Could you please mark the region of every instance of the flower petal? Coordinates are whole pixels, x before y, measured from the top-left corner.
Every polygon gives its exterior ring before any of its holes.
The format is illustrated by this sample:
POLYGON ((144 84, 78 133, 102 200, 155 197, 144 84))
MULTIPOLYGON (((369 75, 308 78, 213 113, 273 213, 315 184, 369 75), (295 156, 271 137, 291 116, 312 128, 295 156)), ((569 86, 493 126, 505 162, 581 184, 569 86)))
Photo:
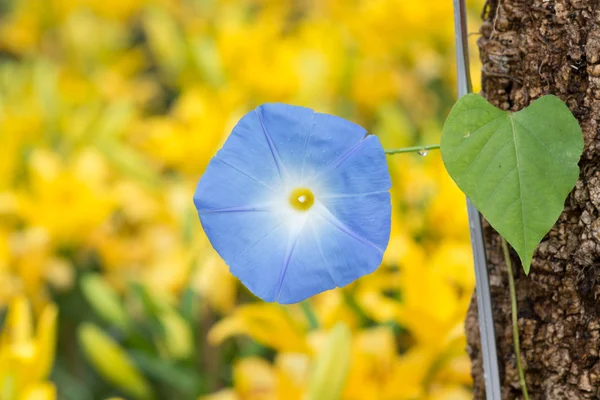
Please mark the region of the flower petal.
POLYGON ((316 112, 314 120, 314 127, 307 140, 304 153, 305 159, 302 171, 304 178, 314 176, 328 166, 334 163, 342 156, 349 151, 363 140, 367 134, 366 130, 360 126, 336 116, 316 112))
POLYGON ((282 163, 292 179, 301 179, 305 177, 313 176, 320 170, 333 162, 363 139, 367 133, 362 127, 344 119, 332 115, 317 113, 308 108, 278 103, 267 103, 257 108, 256 113, 274 146, 276 157, 280 157, 282 163))
POLYGON ((200 216, 203 227, 212 245, 230 268, 231 272, 255 295, 267 301, 275 301, 277 294, 277 287, 286 252, 289 229, 277 216, 269 212, 232 212, 224 213, 205 214, 200 216))
POLYGON ((275 190, 259 179, 252 177, 243 171, 235 168, 228 162, 216 157, 210 161, 205 173, 198 183, 194 196, 194 202, 199 214, 234 211, 251 211, 257 209, 264 209, 266 204, 274 197, 275 190))
POLYGON ((223 146, 218 152, 216 157, 226 162, 236 169, 245 173, 249 176, 272 187, 277 187, 281 181, 281 177, 278 166, 273 157, 273 151, 266 135, 257 112, 250 112, 245 115, 237 124, 223 146))
POLYGON ((337 287, 329 269, 328 261, 323 257, 323 251, 319 251, 320 239, 314 225, 314 218, 310 218, 306 222, 297 238, 286 269, 282 276, 278 290, 278 294, 277 301, 284 304, 295 303, 319 293, 337 287))
MULTIPOLYGON (((321 251, 334 280, 337 286, 342 287, 364 275, 371 273, 381 264, 385 248, 381 248, 368 237, 362 235, 354 230, 330 212, 323 206, 319 204, 316 215, 320 218, 320 222, 314 226, 317 233, 321 251)), ((388 218, 385 211, 379 216, 388 218)), ((382 230, 390 229, 383 224, 382 230)))
POLYGON ((307 222, 297 240, 276 300, 281 303, 296 303, 326 290, 344 286, 358 278, 373 271, 380 265, 389 237, 391 223, 389 193, 383 193, 362 197, 355 197, 331 200, 329 204, 341 219, 331 212, 322 204, 315 204, 316 211, 307 222))
POLYGON ((374 193, 362 195, 355 195, 340 197, 333 197, 320 199, 321 203, 327 208, 327 210, 349 229, 372 243, 382 251, 386 249, 389 241, 391 226, 391 205, 389 192, 385 191, 380 193, 374 193))
MULTIPOLYGON (((257 108, 256 111, 260 118, 265 129, 271 138, 277 153, 284 165, 286 171, 293 174, 297 171, 301 170, 305 155, 303 149, 306 149, 308 139, 311 135, 315 121, 315 113, 312 109, 279 103, 267 103, 257 108)), ((300 178, 298 175, 294 178, 300 178)))
POLYGON ((326 192, 325 196, 345 194, 363 194, 375 192, 386 192, 391 188, 391 184, 384 151, 377 137, 373 135, 369 135, 356 146, 349 150, 340 158, 319 173, 315 179, 322 188, 326 192))

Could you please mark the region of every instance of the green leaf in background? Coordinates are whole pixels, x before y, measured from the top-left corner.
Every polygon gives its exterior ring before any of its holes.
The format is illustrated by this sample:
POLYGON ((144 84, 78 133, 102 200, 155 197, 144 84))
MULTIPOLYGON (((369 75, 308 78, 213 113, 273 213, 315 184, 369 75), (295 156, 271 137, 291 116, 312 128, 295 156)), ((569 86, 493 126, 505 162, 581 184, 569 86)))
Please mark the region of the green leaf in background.
POLYGON ((160 322, 163 329, 163 334, 159 342, 170 357, 178 360, 190 358, 194 355, 194 343, 193 332, 191 327, 187 320, 174 310, 170 310, 158 316, 160 322))
POLYGON ((121 300, 115 290, 105 281, 103 277, 97 274, 87 274, 81 280, 81 290, 87 300, 95 312, 104 320, 124 330, 128 328, 130 321, 128 315, 123 306, 121 300))
POLYGON ((528 274, 534 250, 546 233, 551 229, 563 210, 566 197, 573 188, 579 176, 578 162, 583 149, 583 137, 578 123, 568 108, 559 98, 550 95, 537 99, 526 108, 518 112, 508 112, 495 108, 478 94, 468 94, 460 99, 453 108, 444 125, 441 141, 441 153, 447 171, 459 187, 471 200, 490 224, 510 243, 520 256, 525 272, 528 274))
POLYGON ((95 325, 90 323, 84 323, 79 326, 78 335, 82 350, 90 363, 99 375, 103 377, 106 381, 128 393, 136 399, 145 400, 153 399, 154 397, 151 387, 144 377, 134 364, 124 348, 110 336, 95 325))
POLYGON ((318 351, 313 366, 306 400, 339 400, 341 396, 342 391, 347 379, 350 365, 351 343, 351 333, 348 327, 342 323, 337 323, 330 331, 324 344, 318 351))
POLYGON ((155 356, 139 351, 131 351, 131 355, 141 370, 151 377, 158 380, 179 391, 186 393, 191 397, 202 389, 205 384, 205 378, 202 374, 198 374, 195 370, 179 366, 155 356))

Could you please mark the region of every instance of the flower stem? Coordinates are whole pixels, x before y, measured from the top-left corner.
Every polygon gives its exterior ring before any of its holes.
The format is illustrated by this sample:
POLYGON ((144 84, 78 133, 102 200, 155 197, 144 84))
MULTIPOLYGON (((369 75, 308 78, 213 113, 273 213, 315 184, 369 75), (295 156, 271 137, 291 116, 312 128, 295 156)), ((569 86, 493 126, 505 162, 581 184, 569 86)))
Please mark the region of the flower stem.
POLYGON ((385 154, 390 155, 402 153, 415 152, 426 152, 429 150, 435 149, 439 149, 441 145, 437 144, 436 144, 431 145, 417 146, 402 148, 390 149, 385 150, 385 154))
POLYGON ((517 368, 519 376, 521 388, 525 400, 529 400, 529 398, 525 376, 525 375, 521 361, 520 347, 518 327, 517 302, 514 278, 511 260, 507 243, 505 239, 501 237, 505 261, 507 267, 511 302, 512 323, 513 333, 513 341, 517 368))
POLYGON ((300 306, 306 317, 309 323, 310 329, 314 330, 319 328, 319 323, 316 315, 312 307, 312 305, 309 299, 306 300, 301 302, 300 306))

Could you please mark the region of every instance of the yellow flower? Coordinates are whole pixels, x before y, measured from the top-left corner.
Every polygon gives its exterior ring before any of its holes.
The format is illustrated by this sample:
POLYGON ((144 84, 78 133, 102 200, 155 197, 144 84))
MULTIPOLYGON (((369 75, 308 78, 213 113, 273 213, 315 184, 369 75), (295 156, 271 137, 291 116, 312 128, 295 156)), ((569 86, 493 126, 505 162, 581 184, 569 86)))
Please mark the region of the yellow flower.
POLYGON ((434 364, 437 356, 437 350, 421 346, 415 346, 410 349, 399 357, 395 364, 390 377, 386 384, 383 398, 388 399, 407 399, 421 398, 428 389, 425 385, 425 380, 429 371, 434 364))
POLYGON ((282 36, 283 23, 290 11, 290 4, 283 2, 279 2, 263 9, 254 19, 247 19, 243 9, 238 6, 226 7, 221 15, 225 18, 216 34, 216 45, 222 60, 223 68, 229 77, 239 87, 243 87, 248 93, 255 93, 264 99, 280 100, 296 93, 300 84, 299 79, 297 57, 298 47, 293 37, 282 36))
POLYGON ((216 92, 197 87, 192 87, 185 90, 171 109, 170 115, 159 117, 151 118, 140 124, 136 131, 142 137, 141 148, 149 154, 155 157, 167 167, 175 168, 185 173, 192 173, 195 177, 202 172, 224 139, 226 134, 233 126, 235 116, 231 112, 237 110, 239 94, 235 92, 226 90, 216 92))
POLYGON ((56 390, 55 386, 51 383, 39 383, 34 385, 33 385, 25 391, 25 393, 18 400, 51 400, 57 398, 56 390))
MULTIPOLYGON (((348 289, 343 289, 340 288, 324 292, 314 297, 310 301, 321 327, 327 329, 331 328, 340 322, 352 329, 360 326, 360 318, 352 308, 346 299, 346 296, 351 296, 348 289)), ((306 315, 301 311, 300 307, 292 307, 289 310, 297 321, 306 320, 306 315)))
POLYGON ((57 397, 53 385, 46 381, 52 368, 56 343, 56 334, 57 310, 54 305, 47 305, 43 310, 39 318, 35 332, 29 303, 23 296, 14 298, 9 307, 9 311, 0 338, 0 393, 2 393, 2 399, 13 400, 28 399, 35 400, 52 400, 57 397))
POLYGON ((209 395, 199 397, 198 400, 241 400, 239 396, 237 394, 235 390, 231 389, 223 389, 219 391, 209 395))
POLYGON ((307 352, 308 348, 305 336, 305 330, 294 321, 281 305, 270 303, 254 303, 240 306, 234 310, 232 314, 220 321, 210 329, 208 338, 209 342, 216 345, 228 338, 235 335, 247 335, 262 344, 280 351, 295 352, 307 352))
POLYGON ((372 107, 384 103, 392 101, 396 98, 402 87, 402 81, 399 73, 393 64, 389 64, 385 65, 381 62, 376 62, 371 59, 361 61, 357 67, 356 76, 352 83, 353 84, 351 94, 352 98, 359 106, 368 107, 372 107))
MULTIPOLYGON (((188 248, 182 238, 181 228, 175 225, 167 218, 160 218, 142 224, 139 231, 133 232, 126 230, 118 231, 115 226, 106 226, 95 233, 91 241, 98 250, 103 260, 102 265, 106 279, 120 291, 125 290, 128 283, 133 281, 142 283, 151 290, 162 295, 172 295, 178 293, 187 286, 194 260, 197 255, 193 246, 188 248)), ((164 203, 161 208, 164 214, 164 203)))
MULTIPOLYGON (((25 294, 31 301, 35 310, 39 311, 48 301, 49 294, 46 289, 46 283, 50 283, 56 289, 63 290, 71 286, 73 279, 73 271, 69 260, 56 256, 51 245, 51 240, 47 232, 40 228, 28 228, 21 231, 14 231, 6 235, 4 262, 0 257, 0 298, 0 304, 6 304, 13 295, 25 294)), ((4 252, 0 248, 0 253, 4 252)))
POLYGON ((229 271, 229 269, 220 257, 211 249, 205 249, 209 255, 201 258, 198 264, 197 270, 192 278, 192 286, 199 294, 203 298, 216 310, 224 313, 231 312, 235 305, 237 286, 237 280, 229 271))
POLYGON ((469 238, 469 233, 468 220, 466 210, 466 198, 449 176, 443 167, 441 157, 439 157, 428 169, 428 174, 435 179, 435 188, 431 195, 431 202, 427 209, 425 220, 426 226, 430 226, 435 225, 435 231, 437 236, 447 239, 456 239, 467 243, 469 238))
POLYGON ((39 14, 35 12, 34 6, 33 2, 18 2, 13 12, 6 16, 6 20, 0 26, 0 48, 7 49, 19 53, 26 53, 34 51, 38 47, 42 29, 42 22, 39 14))
POLYGON ((358 288, 355 295, 356 300, 369 317, 378 322, 385 322, 398 320, 401 310, 401 305, 397 298, 386 295, 386 293, 399 293, 401 279, 401 275, 396 268, 389 268, 388 265, 382 265, 377 272, 368 276, 363 278, 357 285, 358 288))
POLYGON ((450 385, 454 385, 459 384, 469 388, 472 384, 471 367, 471 362, 469 356, 466 354, 461 354, 451 358, 439 371, 436 376, 436 382, 443 383, 450 385))
POLYGON ((233 368, 233 378, 235 385, 236 391, 242 399, 263 400, 277 400, 277 380, 275 372, 269 362, 260 358, 255 358, 251 357, 242 359, 235 364, 233 368))
POLYGON ((304 395, 306 386, 309 380, 311 371, 310 358, 307 354, 295 353, 279 353, 275 359, 275 365, 278 382, 278 399, 297 400, 304 400, 304 395))
POLYGON ((125 19, 130 17, 134 14, 138 12, 143 5, 149 1, 147 0, 106 0, 108 1, 100 0, 84 0, 79 2, 101 15, 109 18, 118 19, 125 19))
POLYGON ((435 347, 440 345, 455 325, 461 323, 465 312, 459 291, 448 281, 431 269, 420 266, 410 266, 403 271, 402 298, 402 310, 399 320, 415 337, 419 342, 428 344, 435 347))
MULTIPOLYGON (((396 348, 394 336, 392 332, 389 328, 377 327, 357 333, 352 344, 352 364, 346 386, 344 389, 344 398, 349 399, 363 399, 367 400, 380 398, 385 384, 391 377, 396 359, 396 348)), ((402 382, 395 383, 401 386, 402 382)))
POLYGON ((59 158, 56 154, 43 150, 37 150, 32 154, 29 169, 31 186, 29 191, 22 193, 20 200, 20 212, 26 222, 33 226, 44 228, 56 242, 82 242, 93 230, 101 225, 112 211, 113 201, 107 192, 106 179, 106 166, 103 159, 95 150, 82 151, 76 158, 66 165, 59 158))
POLYGON ((468 400, 473 399, 473 393, 466 388, 458 385, 451 385, 449 386, 443 386, 435 387, 428 396, 426 396, 424 400, 468 400))
POLYGON ((392 220, 392 231, 388 248, 384 256, 384 263, 376 272, 361 279, 357 284, 356 299, 369 317, 379 322, 398 321, 401 317, 403 307, 400 300, 402 288, 403 276, 401 268, 408 265, 417 267, 424 264, 426 257, 422 246, 417 245, 412 238, 402 231, 401 223, 396 223, 399 218, 392 220), (396 294, 396 296, 389 295, 396 294))
POLYGON ((450 239, 441 241, 433 250, 427 261, 427 265, 433 270, 433 273, 437 274, 443 279, 456 285, 460 290, 462 295, 470 301, 471 295, 475 285, 475 279, 473 265, 473 259, 471 246, 468 241, 459 241, 450 239))
POLYGON ((199 397, 200 400, 304 400, 305 388, 308 380, 310 361, 308 355, 296 353, 279 353, 273 364, 263 359, 256 357, 249 357, 236 361, 233 366, 233 374, 234 388, 222 390, 211 395, 199 397))

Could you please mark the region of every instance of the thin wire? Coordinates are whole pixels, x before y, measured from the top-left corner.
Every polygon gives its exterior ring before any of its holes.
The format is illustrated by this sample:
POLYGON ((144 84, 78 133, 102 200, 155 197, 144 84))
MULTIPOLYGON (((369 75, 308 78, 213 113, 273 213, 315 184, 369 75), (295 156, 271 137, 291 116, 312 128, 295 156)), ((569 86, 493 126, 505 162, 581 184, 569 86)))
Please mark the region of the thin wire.
POLYGON ((455 41, 456 45, 457 71, 458 98, 471 92, 472 90, 472 85, 470 77, 470 67, 468 49, 468 37, 465 0, 453 0, 454 4, 455 41))
MULTIPOLYGON (((480 333, 480 339, 483 364, 483 369, 487 400, 501 400, 500 381, 491 298, 483 233, 480 214, 468 198, 467 206, 471 239, 475 267, 476 283, 476 291, 480 333)), ((469 66, 468 41, 465 0, 453 0, 454 8, 455 35, 457 66, 458 98, 472 91, 469 66)))

